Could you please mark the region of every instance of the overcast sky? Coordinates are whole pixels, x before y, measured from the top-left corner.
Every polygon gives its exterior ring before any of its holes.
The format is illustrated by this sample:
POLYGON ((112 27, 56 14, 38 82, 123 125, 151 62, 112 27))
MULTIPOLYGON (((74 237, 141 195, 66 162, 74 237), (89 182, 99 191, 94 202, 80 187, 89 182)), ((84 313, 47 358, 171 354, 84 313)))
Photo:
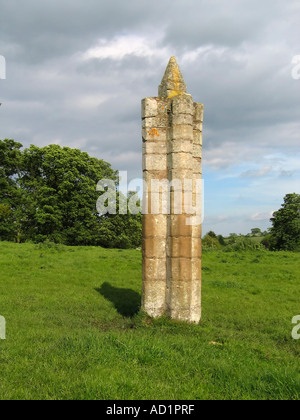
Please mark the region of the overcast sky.
POLYGON ((300 178, 300 69, 291 61, 300 55, 300 1, 252 0, 60 0, 0 0, 0 54, 7 60, 6 80, 0 80, 0 139, 12 138, 26 146, 56 144, 82 149, 91 155, 109 161, 115 169, 129 171, 129 178, 141 177, 141 137, 140 104, 142 97, 157 96, 157 90, 170 57, 175 55, 193 100, 205 104, 203 164, 203 175, 205 182, 205 214, 204 231, 211 230, 225 235, 232 232, 247 233, 252 227, 268 228, 271 213, 279 208, 286 193, 299 192, 300 178))

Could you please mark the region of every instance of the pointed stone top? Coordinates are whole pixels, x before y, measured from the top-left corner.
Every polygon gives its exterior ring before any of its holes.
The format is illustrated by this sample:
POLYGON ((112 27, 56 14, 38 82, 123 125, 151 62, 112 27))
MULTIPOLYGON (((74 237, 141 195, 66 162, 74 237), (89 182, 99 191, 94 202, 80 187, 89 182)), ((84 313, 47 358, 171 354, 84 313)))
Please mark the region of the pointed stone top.
POLYGON ((161 83, 159 87, 159 98, 171 98, 178 95, 186 93, 186 85, 184 81, 183 77, 178 65, 175 57, 171 57, 167 67, 163 78, 161 83))

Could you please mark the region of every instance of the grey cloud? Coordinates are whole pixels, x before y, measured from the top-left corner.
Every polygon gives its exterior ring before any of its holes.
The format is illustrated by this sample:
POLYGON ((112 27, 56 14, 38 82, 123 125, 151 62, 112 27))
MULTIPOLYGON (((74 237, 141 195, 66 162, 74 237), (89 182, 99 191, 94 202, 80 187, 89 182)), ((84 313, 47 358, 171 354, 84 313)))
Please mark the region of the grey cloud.
POLYGON ((248 170, 242 173, 240 176, 246 178, 260 178, 269 175, 272 170, 273 169, 269 166, 266 166, 262 168, 257 170, 248 170))
POLYGON ((222 1, 214 0, 201 0, 196 2, 192 0, 186 0, 184 3, 184 10, 179 2, 174 2, 170 11, 171 21, 167 28, 165 41, 178 47, 185 49, 191 46, 196 47, 200 45, 212 44, 226 46, 236 46, 250 40, 259 40, 268 23, 275 19, 281 18, 285 8, 282 3, 269 0, 263 2, 256 0, 243 0, 245 1, 233 0, 222 1))
POLYGON ((22 47, 15 50, 16 58, 33 63, 39 63, 48 59, 67 55, 86 49, 100 37, 111 37, 116 34, 127 33, 144 30, 155 21, 160 26, 164 13, 171 1, 167 0, 152 7, 147 0, 132 0, 128 2, 121 0, 108 1, 90 0, 54 0, 48 1, 28 0, 20 5, 19 0, 0 1, 1 10, 0 23, 2 35, 2 41, 22 47))
POLYGON ((2 38, 0 42, 0 54, 8 54, 8 79, 0 84, 1 110, 0 138, 13 137, 27 145, 31 143, 47 144, 56 141, 82 148, 97 156, 112 156, 116 162, 124 162, 122 170, 126 165, 125 152, 128 152, 128 168, 139 173, 141 164, 131 157, 140 149, 140 101, 142 97, 155 95, 169 57, 138 57, 133 54, 125 56, 122 60, 102 59, 79 61, 77 55, 96 45, 100 37, 110 40, 121 35, 133 34, 142 36, 149 40, 157 39, 156 47, 178 56, 178 60, 190 92, 196 101, 205 103, 204 147, 205 163, 215 162, 212 167, 218 169, 215 156, 223 167, 229 167, 240 159, 247 159, 247 149, 253 150, 249 159, 255 160, 255 154, 268 153, 275 150, 293 154, 299 143, 296 136, 300 111, 298 88, 300 83, 292 79, 289 67, 292 55, 300 52, 294 50, 299 33, 297 22, 299 11, 282 2, 237 1, 187 0, 183 2, 166 1, 154 3, 144 0, 106 2, 98 0, 83 0, 40 2, 31 0, 21 3, 16 0, 5 2, 0 0, 2 38), (195 50, 199 47, 207 48, 197 55, 195 50), (226 144, 231 144, 232 151, 226 151, 226 144), (104 98, 97 104, 97 96, 104 98))
POLYGON ((279 175, 279 177, 288 178, 290 178, 294 176, 295 175, 295 171, 283 170, 282 170, 279 175))

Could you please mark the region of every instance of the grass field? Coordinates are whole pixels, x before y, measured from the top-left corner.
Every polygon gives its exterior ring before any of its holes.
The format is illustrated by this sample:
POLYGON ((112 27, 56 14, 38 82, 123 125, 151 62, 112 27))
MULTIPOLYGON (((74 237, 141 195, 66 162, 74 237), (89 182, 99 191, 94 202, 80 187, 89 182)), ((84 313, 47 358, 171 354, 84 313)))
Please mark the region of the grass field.
POLYGON ((74 248, 0 243, 0 314, 7 319, 6 340, 0 340, 0 399, 213 399, 300 399, 300 342, 292 339, 292 318, 300 313, 300 254, 261 252, 231 253, 220 251, 208 252, 203 255, 203 317, 200 325, 188 325, 164 319, 154 321, 139 312, 141 281, 141 252, 136 250, 122 251, 89 247, 74 248))

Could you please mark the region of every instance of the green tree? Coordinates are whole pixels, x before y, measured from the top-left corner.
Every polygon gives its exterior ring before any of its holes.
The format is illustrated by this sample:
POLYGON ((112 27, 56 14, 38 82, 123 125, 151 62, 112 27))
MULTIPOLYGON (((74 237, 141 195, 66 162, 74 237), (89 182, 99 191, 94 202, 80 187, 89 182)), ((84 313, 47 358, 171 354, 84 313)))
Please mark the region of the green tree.
POLYGON ((226 243, 224 237, 222 235, 218 235, 217 238, 221 246, 226 246, 226 243))
POLYGON ((265 235, 262 240, 261 243, 264 247, 270 250, 275 249, 275 242, 274 237, 270 234, 266 235, 265 235))
MULTIPOLYGON (((19 242, 29 239, 35 242, 42 242, 46 240, 69 245, 99 245, 109 247, 128 248, 141 246, 141 231, 142 227, 141 214, 103 215, 99 214, 96 208, 96 203, 99 196, 104 193, 96 190, 97 183, 101 180, 108 179, 114 183, 117 191, 118 179, 117 172, 112 169, 110 164, 101 160, 94 158, 79 150, 53 145, 41 148, 33 146, 22 151, 22 145, 11 140, 0 141, 0 240, 11 240, 19 242)), ((117 195, 117 206, 119 206, 119 195, 117 195)))
POLYGON ((88 154, 77 149, 73 149, 56 145, 52 145, 42 148, 32 146, 23 152, 23 163, 24 173, 20 181, 20 185, 30 199, 30 203, 26 210, 26 232, 34 241, 42 241, 46 239, 71 245, 87 245, 96 244, 99 220, 96 208, 96 202, 99 195, 96 190, 96 185, 100 179, 111 179, 117 182, 117 174, 107 162, 95 158, 91 158, 88 154))
POLYGON ((9 202, 14 195, 16 187, 16 176, 20 175, 22 155, 21 151, 22 145, 10 139, 6 139, 4 140, 0 140, 0 199, 5 200, 9 202))
MULTIPOLYGON (((135 215, 130 213, 129 204, 130 200, 134 193, 130 192, 126 198, 123 194, 120 199, 121 193, 117 192, 116 203, 116 214, 107 214, 100 216, 99 221, 98 244, 104 247, 111 248, 120 248, 124 249, 140 247, 142 242, 142 216, 141 212, 135 215), (122 199, 122 203, 125 202, 125 209, 127 201, 127 214, 120 214, 119 210, 121 198, 122 199)), ((140 209, 140 200, 137 200, 136 206, 140 209)))
POLYGON ((214 238, 208 234, 203 238, 202 243, 203 249, 217 249, 221 247, 221 246, 217 238, 214 238))
POLYGON ((294 251, 299 247, 300 243, 300 195, 295 193, 291 194, 287 194, 284 199, 284 202, 279 210, 274 213, 271 219, 272 225, 273 225, 270 231, 272 239, 271 242, 271 249, 276 250, 285 250, 294 251))
POLYGON ((13 227, 12 223, 13 223, 11 210, 9 206, 0 203, 0 239, 3 240, 8 240, 12 239, 13 235, 13 227))
POLYGON ((217 238, 217 236, 215 232, 211 231, 210 231, 206 234, 212 238, 217 238))
POLYGON ((104 247, 111 248, 122 248, 120 249, 136 248, 141 246, 142 238, 142 218, 141 214, 135 215, 128 214, 126 215, 121 215, 118 214, 114 215, 110 215, 103 217, 100 223, 99 227, 98 240, 98 244, 104 247))
POLYGON ((229 236, 228 243, 231 245, 237 242, 238 236, 236 233, 230 233, 229 236))
MULTIPOLYGON (((217 239, 218 241, 221 246, 225 246, 226 244, 223 236, 222 235, 218 235, 213 231, 209 231, 206 236, 211 237, 209 238, 217 239)), ((215 241, 214 242, 215 244, 215 241)))
POLYGON ((22 145, 10 139, 2 140, 0 140, 0 240, 18 240, 19 236, 20 215, 17 209, 19 209, 23 198, 23 193, 18 182, 21 176, 22 170, 22 153, 21 151, 22 145))

